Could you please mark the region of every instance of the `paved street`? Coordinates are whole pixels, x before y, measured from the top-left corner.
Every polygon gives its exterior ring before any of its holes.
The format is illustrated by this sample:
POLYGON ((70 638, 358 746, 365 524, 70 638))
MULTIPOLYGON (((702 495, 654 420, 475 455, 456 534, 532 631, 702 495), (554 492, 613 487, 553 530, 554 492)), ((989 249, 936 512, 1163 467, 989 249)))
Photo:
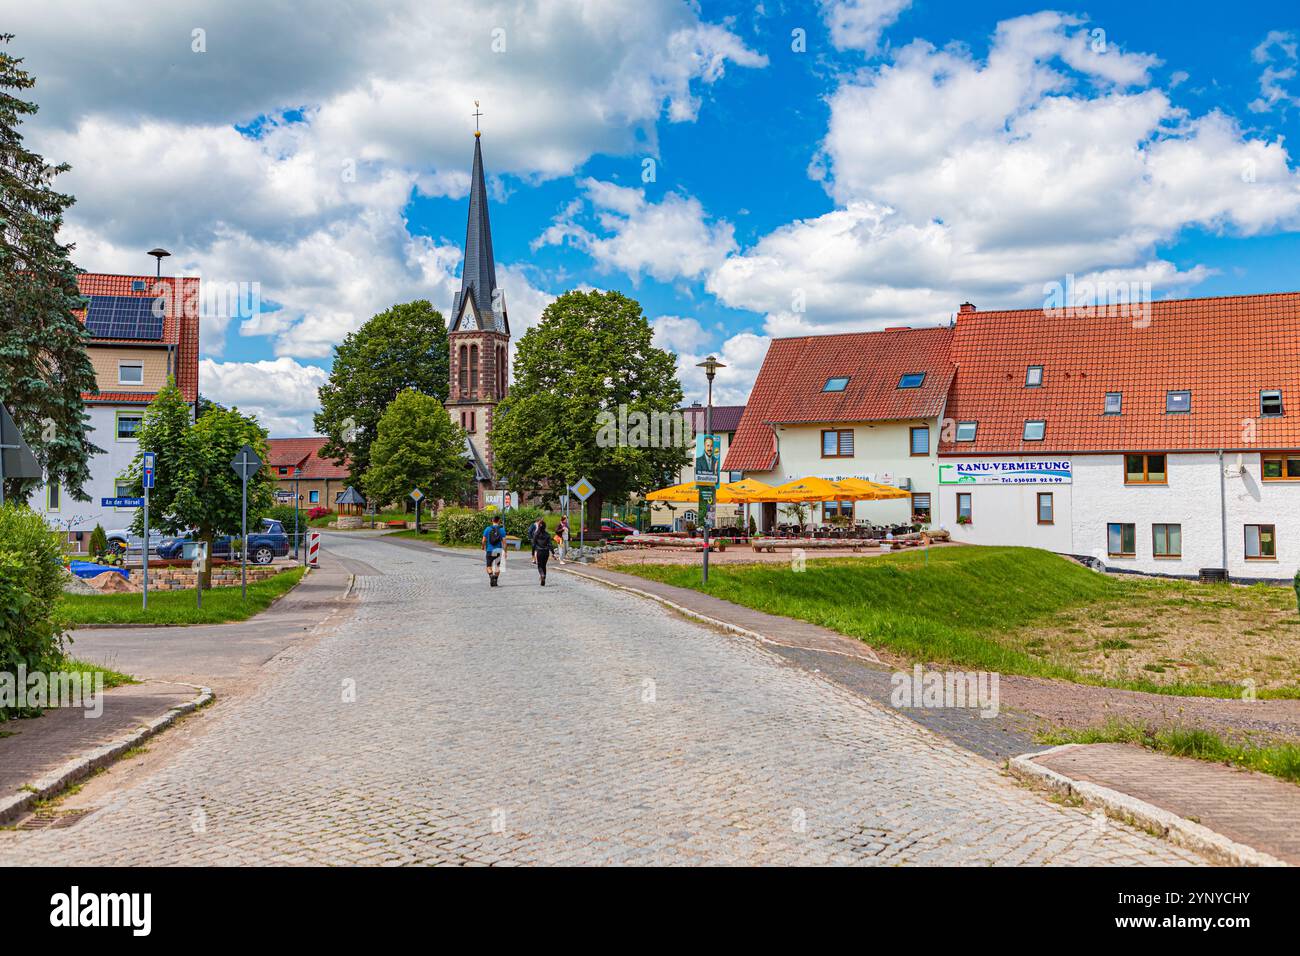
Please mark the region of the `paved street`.
POLYGON ((333 632, 305 647, 249 695, 219 702, 210 728, 165 764, 68 829, 0 833, 0 863, 602 863, 1163 864, 1200 861, 1177 847, 1026 791, 985 761, 745 640, 698 626, 635 597, 557 572, 541 590, 526 557, 515 557, 497 591, 488 589, 479 560, 420 552, 372 539, 330 535, 329 551, 378 570, 357 578, 355 611, 333 632))

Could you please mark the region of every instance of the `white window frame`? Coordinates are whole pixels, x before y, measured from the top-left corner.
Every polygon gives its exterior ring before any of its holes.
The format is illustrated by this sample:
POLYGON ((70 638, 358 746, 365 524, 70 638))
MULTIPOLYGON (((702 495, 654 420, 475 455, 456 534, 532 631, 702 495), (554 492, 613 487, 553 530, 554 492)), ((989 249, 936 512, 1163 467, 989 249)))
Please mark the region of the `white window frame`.
POLYGON ((122 361, 118 363, 118 384, 128 386, 144 386, 144 363, 141 361, 122 361), (128 380, 123 377, 123 373, 124 369, 139 369, 139 380, 128 380))

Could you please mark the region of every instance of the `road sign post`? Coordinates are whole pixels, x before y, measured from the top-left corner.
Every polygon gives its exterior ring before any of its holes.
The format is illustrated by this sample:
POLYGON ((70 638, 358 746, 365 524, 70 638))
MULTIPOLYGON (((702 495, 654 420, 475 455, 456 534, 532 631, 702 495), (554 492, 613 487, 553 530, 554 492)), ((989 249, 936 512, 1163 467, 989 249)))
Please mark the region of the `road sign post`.
POLYGON ((588 498, 595 492, 596 488, 585 476, 569 488, 570 493, 577 497, 582 504, 580 530, 580 549, 585 546, 585 525, 586 511, 585 504, 588 498))
POLYGON ((192 569, 195 573, 196 579, 196 607, 201 610, 202 602, 202 573, 206 564, 207 554, 207 542, 201 541, 195 543, 192 561, 192 569))
POLYGON ((246 444, 241 449, 231 463, 231 467, 241 479, 241 591, 243 600, 247 600, 247 582, 246 578, 247 560, 247 500, 248 480, 262 468, 262 461, 251 446, 246 444))
POLYGON ((409 496, 415 503, 415 529, 418 535, 422 533, 421 528, 421 503, 424 496, 421 490, 417 487, 411 492, 409 496))
POLYGON ((149 509, 150 491, 154 487, 156 470, 156 454, 152 452, 143 452, 142 457, 142 482, 144 494, 143 503, 142 583, 142 609, 147 611, 148 607, 150 528, 149 523, 150 513, 149 509))

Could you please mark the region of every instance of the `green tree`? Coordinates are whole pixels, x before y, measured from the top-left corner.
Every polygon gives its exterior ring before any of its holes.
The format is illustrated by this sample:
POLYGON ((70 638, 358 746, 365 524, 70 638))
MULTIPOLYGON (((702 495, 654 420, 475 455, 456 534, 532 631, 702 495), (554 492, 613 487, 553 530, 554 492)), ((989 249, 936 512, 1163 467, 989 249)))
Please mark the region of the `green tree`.
MULTIPOLYGON (((253 418, 233 409, 212 408, 192 423, 178 390, 171 384, 162 390, 151 404, 141 425, 140 448, 127 474, 134 495, 142 495, 141 468, 143 451, 153 451, 158 455, 155 486, 150 495, 151 527, 170 534, 193 533, 196 540, 207 542, 209 561, 201 573, 203 587, 209 587, 214 538, 226 534, 237 536, 241 529, 242 482, 230 464, 244 445, 249 444, 265 462, 269 453, 266 431, 253 418)), ((247 513, 250 527, 273 506, 275 480, 265 467, 248 481, 247 513)), ((133 530, 141 532, 143 515, 137 514, 133 530)))
POLYGON ((458 499, 472 480, 468 465, 463 456, 465 433, 451 419, 441 402, 435 398, 409 389, 401 392, 387 408, 378 424, 377 436, 371 447, 371 462, 363 480, 363 486, 367 496, 385 504, 403 502, 412 489, 417 487, 432 501, 458 499))
MULTIPOLYGON (((177 510, 176 499, 181 486, 180 477, 185 456, 187 437, 192 426, 191 408, 171 377, 146 409, 138 434, 138 452, 126 477, 133 485, 132 494, 143 495, 140 472, 143 452, 152 452, 156 455, 154 487, 150 491, 150 528, 167 534, 180 534, 190 529, 177 510)), ((143 533, 143 511, 138 509, 131 528, 137 533, 143 533)))
MULTIPOLYGON (((70 168, 65 164, 49 167, 41 156, 25 148, 19 125, 38 108, 10 92, 32 88, 34 81, 19 65, 22 61, 0 50, 0 401, 10 409, 21 432, 51 481, 58 481, 74 499, 85 500, 84 484, 89 478, 88 458, 102 450, 89 441, 82 393, 97 392, 95 373, 86 353, 88 335, 74 312, 85 305, 77 286, 78 271, 69 257, 73 246, 56 241, 65 211, 75 199, 52 188, 53 179, 70 168)), ((7 479, 5 489, 8 500, 22 501, 42 482, 38 479, 7 479)), ((13 35, 0 33, 0 43, 8 43, 13 35)))
POLYGON ((689 463, 689 449, 682 445, 649 439, 611 442, 597 440, 611 416, 673 412, 683 400, 673 354, 652 346, 652 330, 637 302, 617 292, 570 291, 546 308, 539 325, 527 331, 517 344, 511 392, 499 407, 491 434, 496 469, 511 488, 551 502, 572 482, 585 475, 598 489, 587 501, 588 526, 598 526, 604 500, 625 500, 629 494, 658 488, 663 475, 689 463))
POLYGON ((394 306, 376 315, 336 347, 329 381, 318 390, 322 409, 314 418, 315 430, 329 439, 320 454, 340 464, 349 459, 351 483, 359 486, 368 467, 380 418, 399 393, 408 388, 445 402, 449 386, 449 341, 445 319, 426 299, 394 306))

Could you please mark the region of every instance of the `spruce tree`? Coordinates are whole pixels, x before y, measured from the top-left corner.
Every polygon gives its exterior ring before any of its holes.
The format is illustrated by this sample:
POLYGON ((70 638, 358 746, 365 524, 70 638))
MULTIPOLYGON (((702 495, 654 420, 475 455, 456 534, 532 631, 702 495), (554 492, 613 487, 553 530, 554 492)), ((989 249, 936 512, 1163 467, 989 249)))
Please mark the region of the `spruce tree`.
MULTIPOLYGON (((52 188, 54 178, 69 168, 66 164, 49 166, 41 156, 25 147, 19 128, 25 118, 38 112, 36 105, 14 94, 33 87, 35 81, 3 47, 13 36, 0 33, 0 401, 7 406, 50 481, 58 481, 74 499, 87 500, 84 485, 89 477, 89 457, 102 451, 89 442, 83 394, 97 392, 95 374, 87 354, 88 333, 74 311, 85 306, 77 285, 78 270, 70 260, 71 245, 57 241, 65 211, 75 199, 52 188)), ((42 482, 32 479, 8 479, 5 490, 8 500, 23 500, 42 482)))

